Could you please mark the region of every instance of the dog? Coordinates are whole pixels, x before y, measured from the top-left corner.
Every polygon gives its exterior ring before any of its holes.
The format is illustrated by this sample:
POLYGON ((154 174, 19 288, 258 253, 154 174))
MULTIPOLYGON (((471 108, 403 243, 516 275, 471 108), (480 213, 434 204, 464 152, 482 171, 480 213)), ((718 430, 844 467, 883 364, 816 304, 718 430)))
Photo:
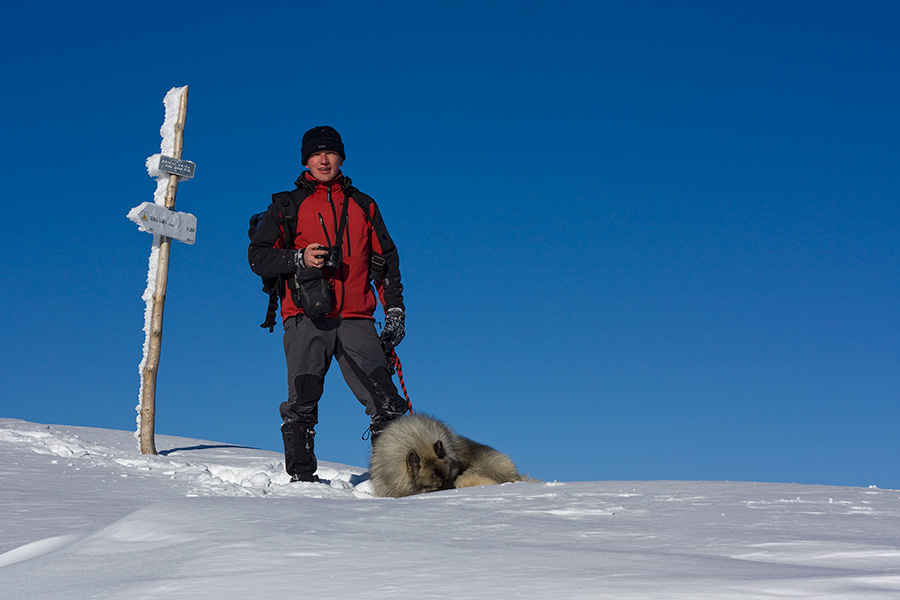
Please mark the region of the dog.
POLYGON ((402 497, 417 494, 457 488, 533 480, 520 474, 510 458, 497 450, 457 434, 444 423, 428 415, 416 414, 399 418, 389 423, 374 443, 370 463, 370 477, 375 495, 381 497, 402 497))

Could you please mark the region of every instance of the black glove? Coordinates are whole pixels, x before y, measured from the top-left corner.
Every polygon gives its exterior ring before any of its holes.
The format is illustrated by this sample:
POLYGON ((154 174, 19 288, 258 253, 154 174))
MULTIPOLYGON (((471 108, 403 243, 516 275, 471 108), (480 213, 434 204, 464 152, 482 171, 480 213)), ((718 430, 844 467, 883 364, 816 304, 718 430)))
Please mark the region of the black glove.
POLYGON ((385 323, 379 339, 385 351, 387 351, 400 344, 405 335, 405 313, 403 309, 399 307, 388 308, 385 314, 385 323))

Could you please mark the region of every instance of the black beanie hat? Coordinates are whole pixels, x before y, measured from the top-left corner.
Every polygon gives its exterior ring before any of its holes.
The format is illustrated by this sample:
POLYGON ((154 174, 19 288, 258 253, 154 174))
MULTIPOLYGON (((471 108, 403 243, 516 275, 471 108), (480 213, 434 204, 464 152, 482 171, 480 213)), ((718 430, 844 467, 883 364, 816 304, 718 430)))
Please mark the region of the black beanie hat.
POLYGON ((346 159, 343 143, 339 133, 333 128, 329 126, 317 126, 307 131, 302 138, 301 156, 302 160, 302 165, 306 165, 309 158, 313 153, 324 151, 333 151, 338 153, 342 159, 346 159))

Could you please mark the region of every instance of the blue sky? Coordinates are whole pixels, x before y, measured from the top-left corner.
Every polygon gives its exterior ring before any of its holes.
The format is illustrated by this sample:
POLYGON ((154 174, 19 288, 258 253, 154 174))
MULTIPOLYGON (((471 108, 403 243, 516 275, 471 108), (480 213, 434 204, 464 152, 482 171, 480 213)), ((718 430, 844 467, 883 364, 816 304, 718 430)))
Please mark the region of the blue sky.
MULTIPOLYGON (((198 217, 197 245, 173 245, 157 395, 157 432, 280 450, 278 405, 287 393, 281 336, 259 329, 267 301, 246 262, 246 220, 300 174, 300 137, 309 127, 329 123, 342 133, 348 154, 343 172, 377 200, 400 251, 408 311, 406 339, 399 350, 414 408, 447 420, 458 432, 508 452, 523 471, 546 480, 670 479, 751 480, 900 487, 900 407, 900 110, 900 6, 893 2, 374 2, 161 3, 151 5, 107 2, 16 4, 0 23, 2 94, 2 343, 0 416, 50 423, 133 429, 138 392, 146 274, 152 238, 124 218, 129 209, 154 197, 144 160, 159 150, 164 95, 172 87, 190 85, 183 157, 197 164, 196 177, 179 187, 177 207, 198 217)), ((367 463, 366 418, 334 368, 327 379, 317 436, 319 459, 362 465, 367 463)))

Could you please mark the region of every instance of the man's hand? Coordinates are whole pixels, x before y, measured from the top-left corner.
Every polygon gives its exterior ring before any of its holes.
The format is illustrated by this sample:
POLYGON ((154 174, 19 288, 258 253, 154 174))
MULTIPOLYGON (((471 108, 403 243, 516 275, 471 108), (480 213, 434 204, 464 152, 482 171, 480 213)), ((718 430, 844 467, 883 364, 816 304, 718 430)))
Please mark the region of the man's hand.
POLYGON ((328 253, 328 249, 318 243, 312 243, 302 250, 302 267, 309 268, 323 268, 325 257, 328 253))
POLYGON ((405 335, 405 313, 403 309, 398 306, 387 309, 385 316, 385 323, 379 339, 383 347, 386 351, 400 344, 405 335))

